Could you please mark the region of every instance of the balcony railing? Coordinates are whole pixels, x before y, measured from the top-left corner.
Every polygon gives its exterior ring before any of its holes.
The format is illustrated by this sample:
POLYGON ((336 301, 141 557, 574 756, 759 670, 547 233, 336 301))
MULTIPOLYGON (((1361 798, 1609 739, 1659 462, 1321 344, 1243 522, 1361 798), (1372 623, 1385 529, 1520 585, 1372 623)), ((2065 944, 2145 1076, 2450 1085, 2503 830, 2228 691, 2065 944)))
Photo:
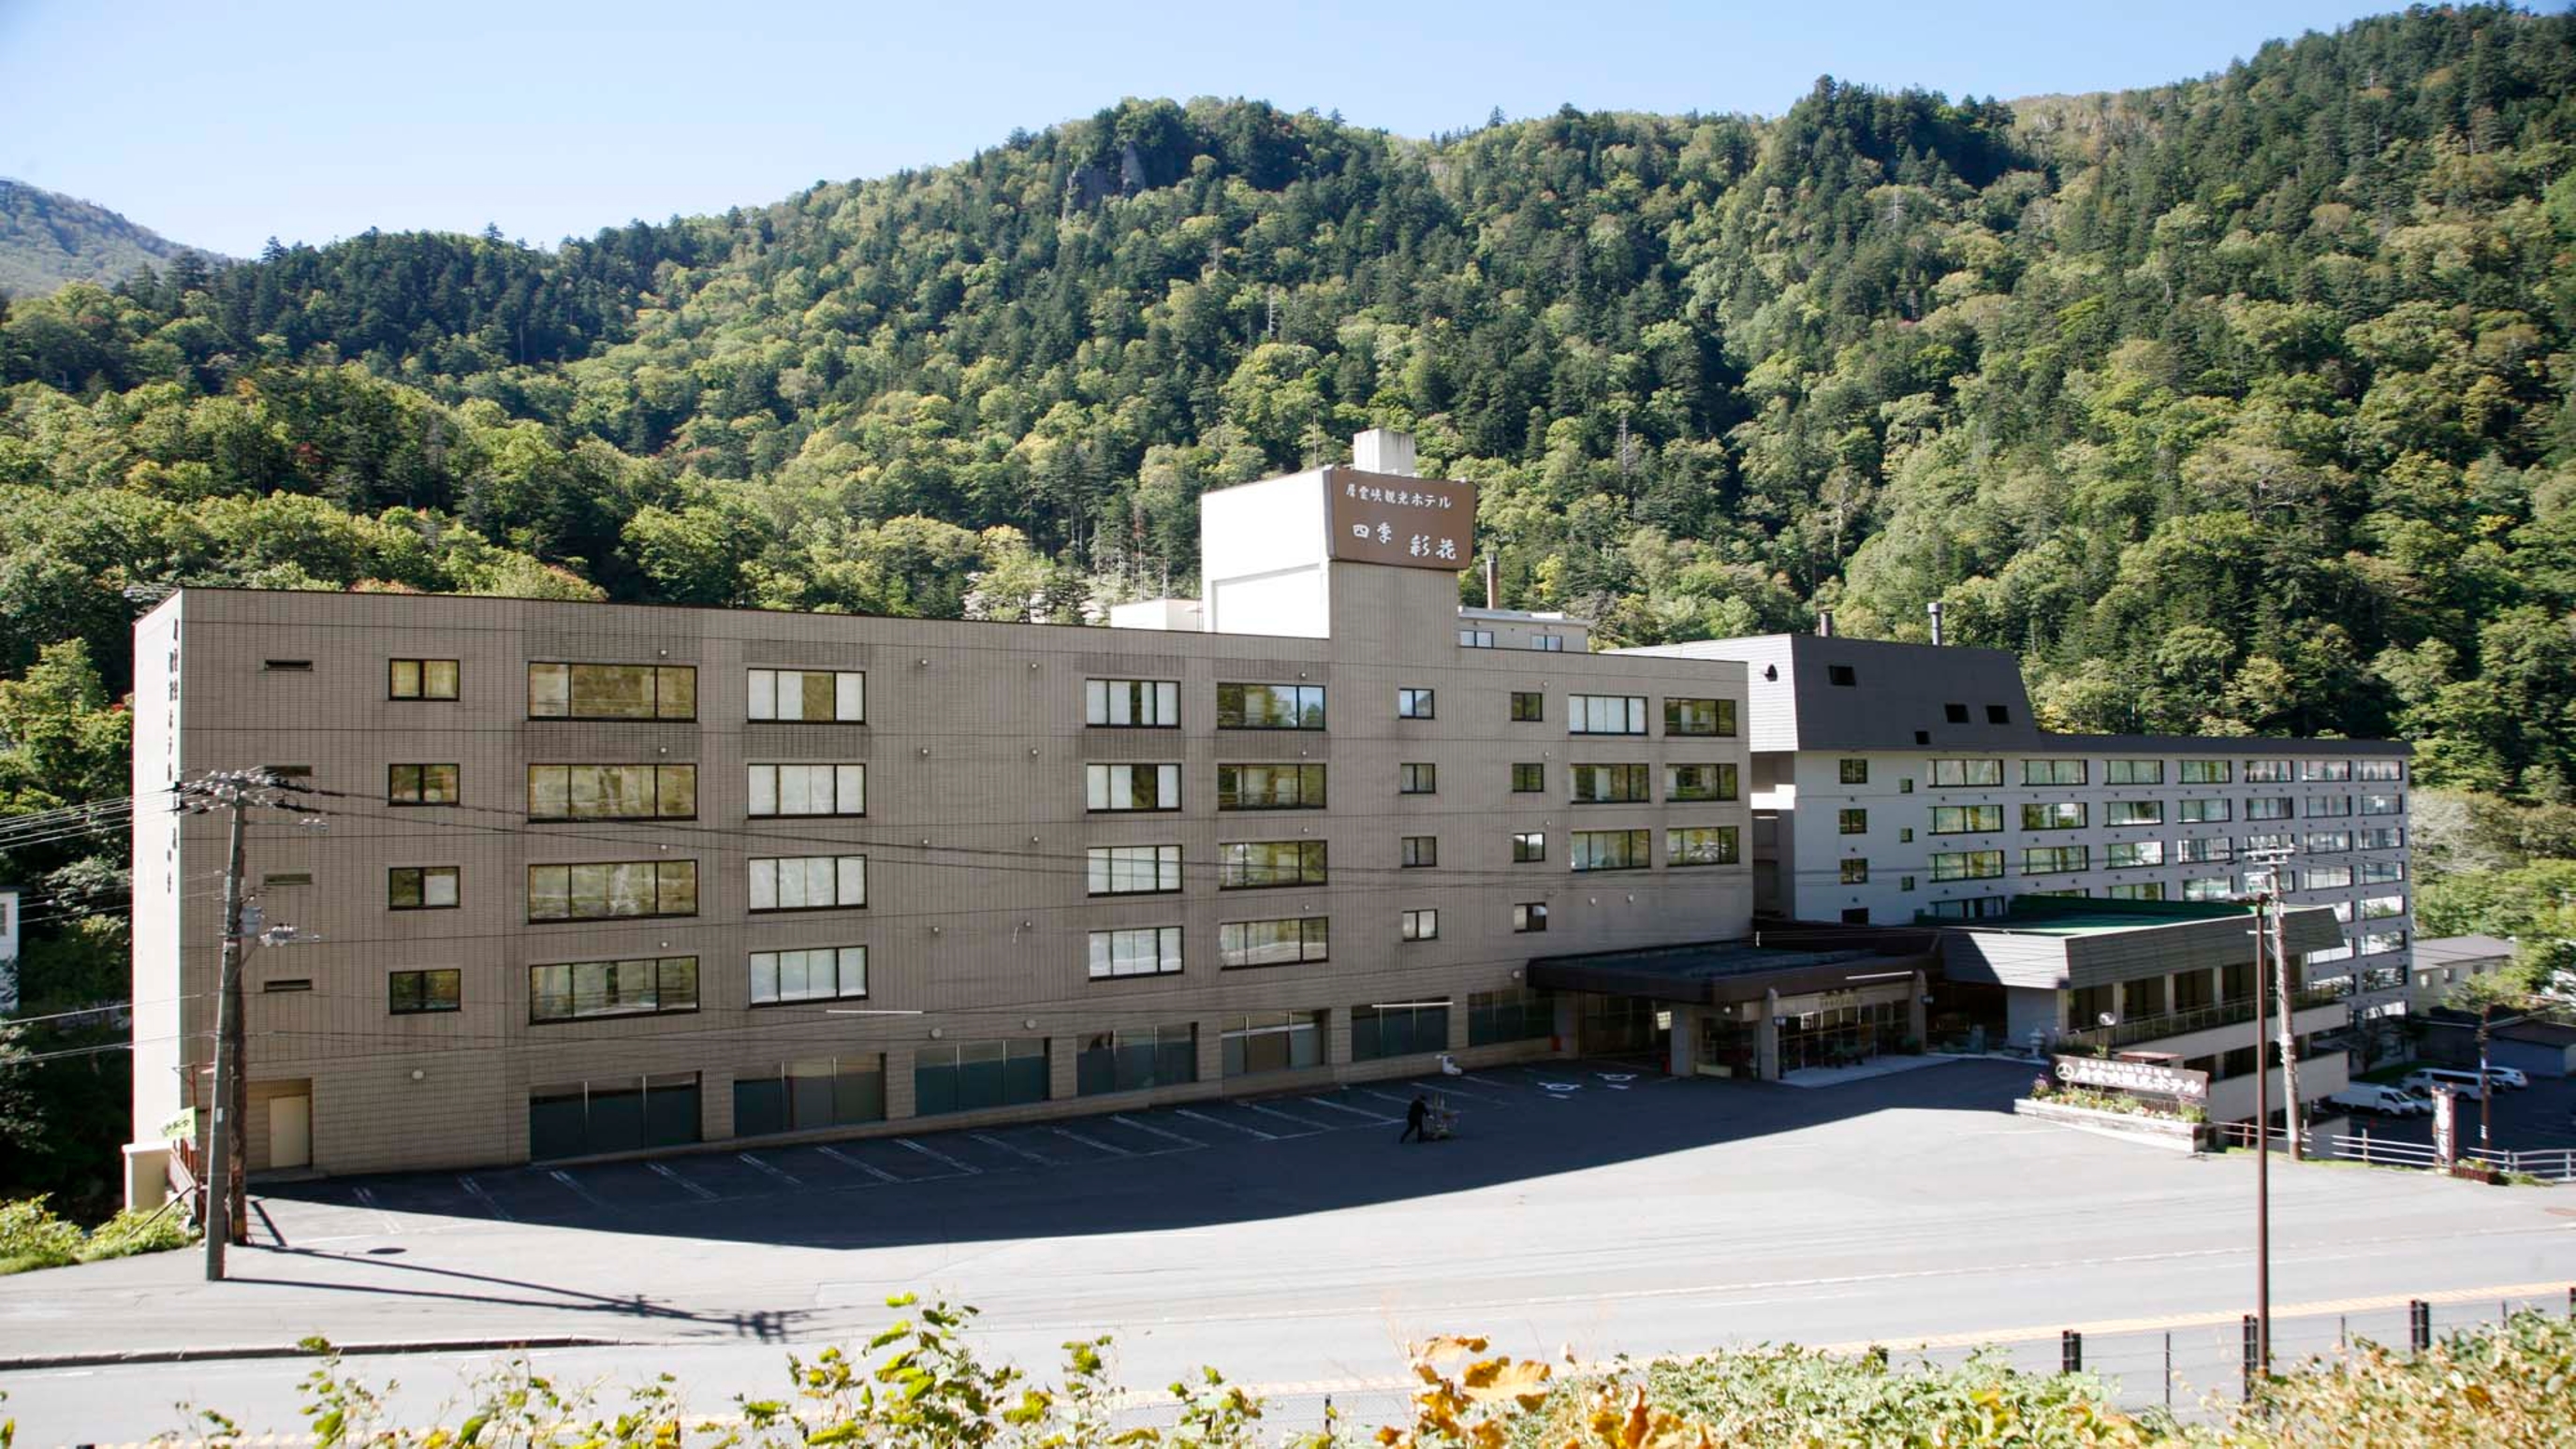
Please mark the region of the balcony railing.
MULTIPOLYGON (((2255 1000, 2250 996, 2183 1011, 2120 1021, 2111 1026, 2069 1030, 2058 1037, 2061 1046, 2117 1050, 2140 1043, 2250 1021, 2255 1013, 2255 1000)), ((2306 987, 2292 994, 2292 1012, 2339 1003, 2352 995, 2349 979, 2306 987)))

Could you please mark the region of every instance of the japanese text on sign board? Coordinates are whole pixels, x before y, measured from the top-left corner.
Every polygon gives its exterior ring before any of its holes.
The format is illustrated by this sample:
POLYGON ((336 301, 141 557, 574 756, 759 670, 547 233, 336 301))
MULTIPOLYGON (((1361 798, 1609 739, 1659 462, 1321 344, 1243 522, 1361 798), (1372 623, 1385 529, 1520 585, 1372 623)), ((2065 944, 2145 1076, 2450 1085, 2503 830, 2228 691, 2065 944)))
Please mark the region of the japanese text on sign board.
POLYGON ((2152 1064, 2100 1058, 2059 1056, 2055 1060, 2057 1077, 2071 1084, 2193 1100, 2205 1098, 2207 1090, 2207 1073, 2176 1069, 2152 1064))
POLYGON ((1455 571, 1465 568, 1472 558, 1475 503, 1474 485, 1333 468, 1326 477, 1333 558, 1455 571))

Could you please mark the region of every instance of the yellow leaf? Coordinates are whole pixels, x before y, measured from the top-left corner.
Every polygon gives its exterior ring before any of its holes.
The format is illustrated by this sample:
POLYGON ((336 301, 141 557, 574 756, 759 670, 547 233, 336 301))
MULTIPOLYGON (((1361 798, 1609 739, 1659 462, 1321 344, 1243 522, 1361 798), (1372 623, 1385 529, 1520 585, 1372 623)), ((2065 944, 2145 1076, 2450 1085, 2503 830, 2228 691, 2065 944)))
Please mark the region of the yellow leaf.
POLYGON ((1489 1341, 1482 1337, 1439 1336, 1416 1347, 1412 1356, 1425 1362, 1437 1363, 1466 1354, 1484 1352, 1489 1341))
POLYGON ((1537 1399, 1544 1397, 1544 1385, 1553 1373, 1550 1366, 1542 1362, 1495 1359, 1474 1363, 1461 1375, 1461 1381, 1470 1397, 1484 1403, 1507 1398, 1525 1401, 1523 1407, 1532 1407, 1537 1399))

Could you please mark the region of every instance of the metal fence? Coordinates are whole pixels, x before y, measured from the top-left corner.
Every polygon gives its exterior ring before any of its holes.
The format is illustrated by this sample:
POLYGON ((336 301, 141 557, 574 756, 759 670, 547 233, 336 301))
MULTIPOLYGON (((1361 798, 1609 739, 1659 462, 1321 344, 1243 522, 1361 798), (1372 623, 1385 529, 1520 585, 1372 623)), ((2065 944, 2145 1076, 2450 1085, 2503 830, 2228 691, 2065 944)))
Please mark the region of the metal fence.
MULTIPOLYGON (((2309 1156, 2385 1166, 2437 1170, 2441 1165, 2431 1145, 2383 1137, 2309 1133, 2304 1142, 2309 1156)), ((2511 1150, 2462 1146, 2456 1155, 2459 1164, 2522 1174, 2553 1182, 2576 1181, 2576 1149, 2511 1150)), ((2249 1147, 2255 1138, 2252 1123, 2229 1123, 2218 1126, 2219 1140, 2226 1146, 2249 1147)), ((2275 1152, 2287 1150, 2286 1129, 2273 1127, 2264 1136, 2275 1152)))

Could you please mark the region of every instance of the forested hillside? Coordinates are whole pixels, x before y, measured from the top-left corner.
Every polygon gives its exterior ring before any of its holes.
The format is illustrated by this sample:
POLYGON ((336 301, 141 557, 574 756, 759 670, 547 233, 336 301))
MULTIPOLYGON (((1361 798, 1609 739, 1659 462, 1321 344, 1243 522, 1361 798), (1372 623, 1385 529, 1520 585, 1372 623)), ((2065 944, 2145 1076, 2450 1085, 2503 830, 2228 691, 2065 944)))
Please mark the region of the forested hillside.
POLYGON ((0 177, 0 293, 31 296, 71 281, 113 283, 155 262, 168 262, 186 249, 100 206, 0 177))

